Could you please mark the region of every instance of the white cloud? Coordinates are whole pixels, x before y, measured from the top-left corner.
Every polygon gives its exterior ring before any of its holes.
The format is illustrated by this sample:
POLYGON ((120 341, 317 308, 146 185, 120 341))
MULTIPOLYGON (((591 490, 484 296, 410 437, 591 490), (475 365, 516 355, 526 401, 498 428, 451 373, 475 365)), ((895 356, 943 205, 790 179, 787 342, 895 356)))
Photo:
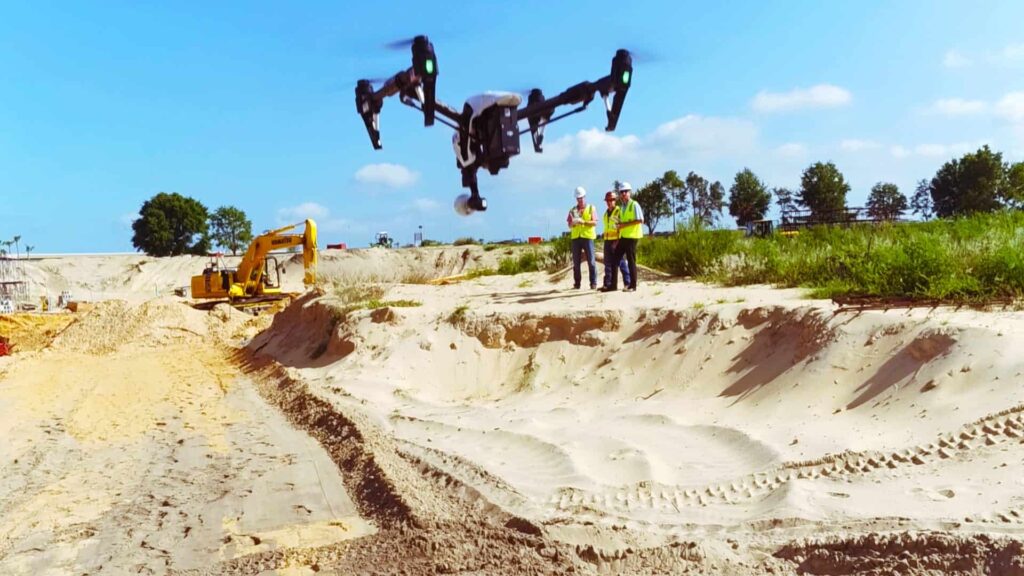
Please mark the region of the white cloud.
POLYGON ((544 153, 537 155, 528 148, 516 160, 515 168, 499 176, 501 187, 524 191, 550 192, 564 190, 570 199, 572 189, 579 185, 603 188, 617 178, 631 181, 651 178, 680 163, 689 163, 687 167, 698 171, 717 160, 738 158, 757 151, 758 129, 751 121, 733 118, 687 115, 662 124, 646 135, 612 135, 597 129, 582 130, 545 144, 544 153))
POLYGON ((640 143, 639 137, 628 135, 621 137, 616 136, 595 128, 581 131, 577 134, 575 140, 579 157, 585 160, 619 160, 635 152, 640 143))
POLYGON ((1011 62, 1020 62, 1024 61, 1024 43, 1019 43, 1015 44, 1006 45, 1001 53, 1002 58, 1006 61, 1011 62))
POLYGON ((787 143, 775 148, 774 153, 780 157, 790 159, 797 159, 806 156, 808 150, 805 145, 798 143, 787 143))
POLYGON ((305 202, 297 205, 278 209, 277 214, 278 220, 288 223, 304 220, 308 218, 318 219, 325 219, 330 213, 329 209, 315 202, 305 202))
POLYGON ((1007 94, 997 103, 996 108, 998 115, 1015 123, 1024 122, 1024 92, 1012 92, 1007 94))
POLYGON ((979 100, 969 100, 958 98, 951 98, 949 99, 939 99, 926 109, 929 113, 950 116, 970 115, 983 113, 988 110, 988 106, 986 102, 979 100))
POLYGON ((848 90, 831 84, 820 84, 807 89, 799 88, 787 92, 775 93, 763 90, 754 97, 751 105, 754 110, 760 112, 778 112, 809 108, 828 108, 844 106, 852 102, 852 95, 848 90))
POLYGON ((118 219, 119 224, 127 228, 131 228, 135 220, 139 218, 139 213, 123 213, 118 219))
POLYGON ((911 153, 909 150, 902 146, 898 145, 893 145, 895 146, 890 147, 890 153, 896 158, 904 158, 908 157, 911 153))
POLYGON ((845 151, 854 152, 876 149, 882 146, 878 143, 870 140, 850 139, 845 139, 840 142, 840 148, 845 151))
POLYGON ((281 226, 296 223, 308 219, 315 219, 319 231, 333 233, 343 232, 364 231, 365 226, 343 218, 332 218, 330 209, 322 205, 314 202, 305 202, 297 205, 278 209, 276 215, 277 224, 281 226))
POLYGON ((362 167, 355 174, 355 179, 359 182, 365 184, 374 184, 381 185, 392 188, 399 188, 409 186, 413 184, 418 180, 419 174, 401 165, 385 163, 371 164, 362 167))
POLYGON ((659 125, 652 135, 645 139, 645 144, 650 147, 663 147, 678 151, 687 152, 705 156, 717 157, 737 154, 752 150, 755 146, 758 136, 758 129, 752 122, 740 119, 716 117, 704 117, 696 115, 688 115, 659 125))
POLYGON ((419 212, 431 212, 437 210, 440 205, 437 201, 430 198, 417 198, 411 203, 411 208, 419 212))
POLYGON ((950 50, 946 52, 943 61, 943 65, 948 68, 961 68, 970 66, 973 62, 959 51, 955 50, 950 50))

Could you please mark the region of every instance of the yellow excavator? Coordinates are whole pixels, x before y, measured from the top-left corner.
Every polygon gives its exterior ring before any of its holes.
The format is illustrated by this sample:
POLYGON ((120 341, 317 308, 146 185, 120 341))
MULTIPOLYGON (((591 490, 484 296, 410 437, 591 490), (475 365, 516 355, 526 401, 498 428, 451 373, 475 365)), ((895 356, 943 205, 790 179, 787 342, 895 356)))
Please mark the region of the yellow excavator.
POLYGON ((301 246, 303 251, 304 278, 303 283, 306 287, 315 285, 317 272, 317 233, 315 221, 307 218, 303 234, 287 233, 303 224, 297 223, 264 233, 254 239, 236 269, 226 268, 220 255, 215 255, 202 274, 191 278, 191 296, 197 299, 226 299, 236 307, 243 307, 290 297, 287 293, 282 292, 280 280, 280 266, 275 256, 269 253, 273 250, 301 246))

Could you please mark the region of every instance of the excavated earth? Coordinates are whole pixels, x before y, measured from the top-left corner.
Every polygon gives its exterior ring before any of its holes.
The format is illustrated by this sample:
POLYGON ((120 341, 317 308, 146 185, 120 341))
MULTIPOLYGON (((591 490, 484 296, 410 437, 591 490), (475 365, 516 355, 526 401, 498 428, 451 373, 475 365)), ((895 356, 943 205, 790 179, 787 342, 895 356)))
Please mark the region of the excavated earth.
POLYGON ((423 252, 399 277, 355 277, 339 269, 329 287, 304 295, 278 314, 254 318, 225 307, 199 312, 179 298, 100 302, 63 324, 46 323, 48 343, 0 360, 0 427, 8 440, 0 453, 0 570, 4 573, 109 574, 903 574, 1024 575, 1024 364, 1015 353, 1024 342, 1024 316, 1014 310, 907 310, 839 312, 828 302, 804 300, 797 292, 765 288, 727 289, 686 282, 647 281, 635 295, 568 291, 564 276, 486 277, 447 286, 423 285, 421 276, 455 274, 471 266, 473 255, 423 252), (361 297, 368 281, 377 285, 372 304, 361 297))

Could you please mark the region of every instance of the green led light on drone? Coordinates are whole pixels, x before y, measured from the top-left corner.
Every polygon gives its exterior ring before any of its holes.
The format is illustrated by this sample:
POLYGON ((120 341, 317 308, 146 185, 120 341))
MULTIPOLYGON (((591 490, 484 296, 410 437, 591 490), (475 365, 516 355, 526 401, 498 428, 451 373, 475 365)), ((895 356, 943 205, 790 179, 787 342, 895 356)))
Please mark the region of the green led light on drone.
POLYGON ((434 61, 431 59, 427 59, 425 62, 425 68, 426 74, 431 75, 434 73, 434 61))
POLYGON ((625 84, 629 84, 630 80, 630 70, 629 72, 628 70, 623 72, 622 77, 622 83, 625 84))

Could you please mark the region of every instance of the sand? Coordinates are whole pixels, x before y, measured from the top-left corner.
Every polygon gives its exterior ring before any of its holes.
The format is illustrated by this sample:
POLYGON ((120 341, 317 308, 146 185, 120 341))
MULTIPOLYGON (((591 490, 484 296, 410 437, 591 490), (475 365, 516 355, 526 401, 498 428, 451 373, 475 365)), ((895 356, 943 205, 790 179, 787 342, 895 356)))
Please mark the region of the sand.
MULTIPOLYGON (((170 295, 148 295, 148 284, 173 288, 192 263, 182 259, 141 263, 126 274, 125 262, 77 261, 63 280, 71 287, 98 286, 98 305, 58 334, 47 349, 0 359, 0 407, 6 443, 0 485, 0 567, 8 572, 111 573, 129 569, 199 573, 607 573, 1024 574, 1024 388, 1021 384, 1024 315, 1016 310, 918 309, 840 311, 831 303, 764 286, 728 289, 691 282, 646 279, 636 294, 570 290, 572 280, 543 273, 481 278, 438 287, 422 282, 492 264, 504 251, 452 249, 329 251, 322 260, 323 289, 304 296, 276 316, 253 318, 223 306, 205 313, 170 295), (419 304, 368 309, 352 305, 350 285, 380 283, 381 300, 419 304)), ((47 274, 61 276, 61 264, 49 262, 47 274)))

